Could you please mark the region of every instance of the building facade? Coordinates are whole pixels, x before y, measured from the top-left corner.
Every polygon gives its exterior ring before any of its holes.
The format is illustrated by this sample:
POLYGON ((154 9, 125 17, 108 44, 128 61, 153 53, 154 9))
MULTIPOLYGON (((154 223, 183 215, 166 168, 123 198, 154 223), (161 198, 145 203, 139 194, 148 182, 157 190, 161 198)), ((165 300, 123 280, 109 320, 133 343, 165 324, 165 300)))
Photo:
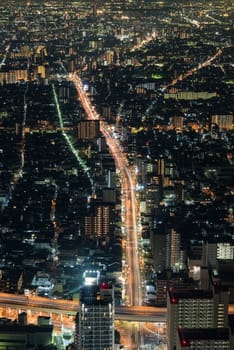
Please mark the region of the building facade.
POLYGON ((177 342, 176 349, 181 350, 201 350, 199 349, 206 350, 230 350, 229 333, 228 328, 219 328, 221 329, 214 328, 208 329, 204 328, 200 329, 180 328, 178 331, 177 342))
POLYGON ((80 293, 80 302, 79 311, 77 317, 76 344, 78 350, 114 350, 114 297, 112 285, 105 283, 101 283, 99 286, 95 285, 82 287, 80 293))
POLYGON ((222 328, 227 327, 227 319, 226 315, 228 314, 228 303, 224 302, 224 297, 223 292, 202 290, 194 289, 196 290, 177 291, 170 289, 168 290, 167 305, 167 328, 168 350, 177 350, 176 343, 177 336, 179 328, 201 329, 222 328))

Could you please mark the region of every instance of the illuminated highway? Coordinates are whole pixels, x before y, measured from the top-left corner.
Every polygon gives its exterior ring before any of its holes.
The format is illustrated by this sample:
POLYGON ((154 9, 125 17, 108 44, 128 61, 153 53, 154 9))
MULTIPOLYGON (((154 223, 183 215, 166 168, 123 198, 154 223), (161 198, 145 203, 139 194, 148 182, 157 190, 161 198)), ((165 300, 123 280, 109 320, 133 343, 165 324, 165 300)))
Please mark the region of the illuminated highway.
MULTIPOLYGON (((43 297, 33 296, 16 295, 7 293, 0 293, 0 302, 1 308, 22 309, 28 309, 36 311, 39 313, 43 311, 47 313, 51 313, 66 316, 71 316, 75 317, 77 313, 79 305, 78 301, 63 300, 51 299, 43 297)), ((166 315, 166 308, 162 307, 135 306, 129 307, 119 306, 115 306, 115 319, 118 320, 140 321, 145 322, 148 320, 150 322, 158 322, 165 321, 166 315)))
POLYGON ((92 105, 88 96, 83 89, 83 83, 77 74, 72 74, 71 78, 77 90, 81 102, 87 116, 87 120, 100 120, 100 129, 105 138, 116 164, 116 166, 121 175, 122 183, 122 189, 124 194, 123 199, 125 202, 126 215, 125 216, 125 226, 127 239, 126 248, 126 256, 128 268, 127 292, 128 298, 128 305, 138 306, 142 304, 142 299, 141 278, 139 266, 138 243, 137 218, 137 211, 135 191, 136 191, 136 180, 134 175, 132 175, 132 171, 128 164, 127 157, 122 151, 119 141, 114 137, 112 129, 103 121, 102 121, 92 105))
POLYGON ((198 65, 198 66, 191 69, 187 72, 183 74, 180 75, 171 82, 163 87, 163 90, 166 90, 169 86, 173 86, 179 81, 181 81, 194 74, 203 68, 208 66, 211 65, 212 62, 222 54, 223 50, 221 49, 219 49, 214 55, 210 57, 205 61, 199 64, 198 65))
POLYGON ((64 314, 65 315, 76 315, 78 308, 78 302, 74 302, 69 300, 56 300, 43 297, 33 296, 29 296, 21 295, 6 293, 0 293, 0 304, 2 308, 4 306, 13 308, 15 307, 19 308, 21 307, 25 307, 29 309, 42 310, 50 312, 51 311, 64 314))
POLYGON ((196 20, 188 18, 190 17, 184 16, 182 15, 184 14, 181 14, 183 19, 189 23, 197 27, 198 28, 200 28, 200 23, 196 20))
MULTIPOLYGON (((179 75, 169 83, 165 85, 161 88, 161 91, 164 93, 167 89, 167 88, 171 87, 175 85, 180 81, 182 81, 190 76, 194 75, 196 73, 203 68, 211 65, 212 62, 220 56, 222 55, 223 51, 223 49, 218 49, 214 55, 208 58, 203 62, 198 64, 196 67, 192 68, 185 73, 179 75)), ((150 113, 149 112, 156 101, 155 101, 147 108, 146 113, 150 113)))
POLYGON ((147 35, 145 39, 144 39, 138 44, 133 47, 130 51, 133 52, 141 48, 156 38, 156 32, 154 31, 153 30, 152 34, 148 35, 150 34, 147 35))
MULTIPOLYGON (((7 293, 0 293, 0 302, 1 308, 5 307, 6 308, 24 309, 28 309, 40 312, 41 311, 49 312, 60 314, 64 316, 68 315, 75 316, 78 310, 79 305, 78 301, 51 299, 43 297, 18 295, 7 293)), ((132 306, 130 307, 123 306, 115 306, 115 320, 133 320, 145 322, 161 322, 166 320, 167 307, 132 306)), ((228 314, 234 314, 234 304, 229 304, 228 314)))

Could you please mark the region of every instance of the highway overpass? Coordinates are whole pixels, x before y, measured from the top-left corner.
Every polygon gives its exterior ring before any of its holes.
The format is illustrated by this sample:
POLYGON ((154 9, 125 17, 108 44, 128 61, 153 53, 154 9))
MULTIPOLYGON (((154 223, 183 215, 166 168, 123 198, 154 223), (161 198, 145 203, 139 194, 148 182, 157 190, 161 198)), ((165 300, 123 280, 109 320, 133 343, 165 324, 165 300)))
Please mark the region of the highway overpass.
MULTIPOLYGON (((28 311, 39 314, 41 313, 54 314, 59 316, 63 316, 74 317, 77 313, 79 306, 79 301, 59 300, 40 297, 34 296, 30 296, 18 295, 6 293, 0 293, 0 308, 2 309, 17 310, 21 312, 23 311, 27 312, 28 311)), ((166 307, 134 306, 115 306, 115 320, 121 320, 143 322, 166 322, 166 315, 167 311, 166 307)), ((234 305, 229 305, 229 314, 234 314, 234 305)))

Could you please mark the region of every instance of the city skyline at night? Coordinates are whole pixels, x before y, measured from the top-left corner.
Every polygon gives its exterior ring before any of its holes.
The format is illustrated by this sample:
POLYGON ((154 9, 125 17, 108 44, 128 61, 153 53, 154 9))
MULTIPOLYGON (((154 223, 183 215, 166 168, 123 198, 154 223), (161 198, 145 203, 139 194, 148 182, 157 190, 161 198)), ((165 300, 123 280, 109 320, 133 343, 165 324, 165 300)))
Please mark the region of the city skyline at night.
POLYGON ((192 349, 206 341, 207 349, 231 349, 233 345, 234 263, 233 100, 233 5, 231 1, 180 1, 106 0, 92 1, 64 0, 3 0, 0 5, 0 270, 0 346, 8 340, 19 350, 24 342, 32 345, 32 334, 39 334, 33 345, 46 349, 104 350, 108 334, 100 328, 102 316, 107 329, 112 322, 108 349, 138 350, 143 349, 167 350, 192 349), (111 299, 103 302, 101 286, 111 286, 111 299), (96 290, 87 314, 85 299, 92 288, 96 290), (200 306, 208 300, 207 313, 201 311, 200 306), (214 336, 217 327, 221 330, 214 336))

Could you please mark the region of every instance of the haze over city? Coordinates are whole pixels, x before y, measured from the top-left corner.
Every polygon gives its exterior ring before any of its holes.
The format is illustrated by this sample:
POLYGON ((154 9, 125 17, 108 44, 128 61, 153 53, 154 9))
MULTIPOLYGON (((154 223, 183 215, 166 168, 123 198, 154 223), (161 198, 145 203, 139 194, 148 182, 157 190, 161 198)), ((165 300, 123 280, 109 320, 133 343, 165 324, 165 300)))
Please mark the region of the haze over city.
POLYGON ((72 350, 172 350, 189 349, 230 350, 234 348, 234 243, 233 80, 233 3, 226 0, 216 1, 92 0, 2 0, 0 4, 0 278, 0 348, 72 350))

